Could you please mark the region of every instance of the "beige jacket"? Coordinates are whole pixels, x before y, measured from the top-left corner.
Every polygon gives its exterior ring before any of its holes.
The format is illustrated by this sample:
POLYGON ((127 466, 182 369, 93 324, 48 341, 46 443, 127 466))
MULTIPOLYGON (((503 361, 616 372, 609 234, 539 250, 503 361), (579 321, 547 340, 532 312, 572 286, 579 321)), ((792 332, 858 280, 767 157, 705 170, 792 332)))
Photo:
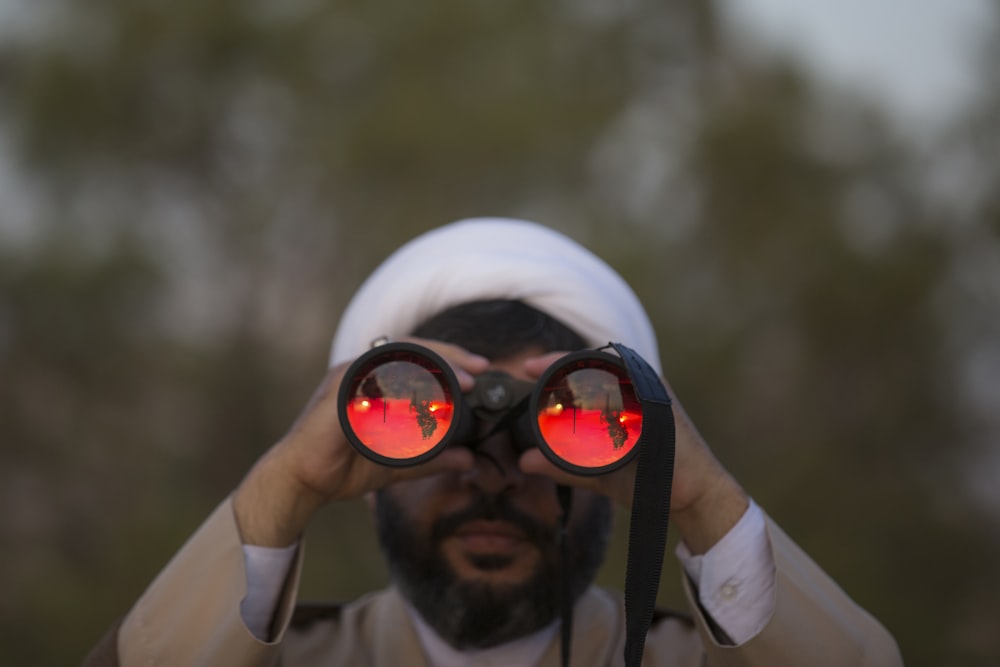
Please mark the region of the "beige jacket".
MULTIPOLYGON (((243 554, 230 501, 223 502, 160 574, 118 626, 112 629, 85 660, 84 666, 241 667, 309 667, 316 666, 426 667, 427 663, 401 597, 391 588, 301 622, 291 623, 302 556, 293 569, 275 620, 275 641, 266 643, 255 639, 242 622, 239 609, 246 587, 243 554)), ((656 620, 647 637, 643 667, 850 667, 898 667, 903 664, 895 641, 876 620, 858 606, 768 518, 767 530, 776 566, 776 609, 767 626, 754 639, 737 647, 718 644, 688 582, 684 583, 694 620, 668 615, 656 620)), ((581 599, 575 608, 572 653, 574 665, 622 666, 625 623, 621 596, 593 587, 581 599)), ((539 667, 559 667, 560 649, 558 636, 547 649, 539 667)))

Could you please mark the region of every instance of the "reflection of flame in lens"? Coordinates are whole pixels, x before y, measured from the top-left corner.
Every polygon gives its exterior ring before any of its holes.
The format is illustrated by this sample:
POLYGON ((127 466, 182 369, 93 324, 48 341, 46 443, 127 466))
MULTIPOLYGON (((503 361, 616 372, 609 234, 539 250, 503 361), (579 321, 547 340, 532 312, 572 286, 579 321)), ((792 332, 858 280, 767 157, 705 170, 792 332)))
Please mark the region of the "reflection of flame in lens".
POLYGON ((356 399, 347 404, 347 416, 351 427, 356 435, 368 448, 381 455, 392 458, 405 459, 416 457, 430 450, 438 444, 450 428, 453 416, 453 406, 447 402, 435 401, 424 409, 434 414, 429 415, 436 423, 429 438, 424 436, 428 425, 422 425, 418 414, 412 409, 412 402, 410 398, 368 399, 356 399))
POLYGON ((422 455, 436 447, 448 433, 452 424, 454 409, 444 372, 424 357, 400 352, 394 356, 379 359, 374 365, 357 374, 352 388, 353 397, 346 406, 347 426, 368 449, 387 458, 406 460, 422 455))
POLYGON ((584 468, 601 468, 617 462, 631 452, 639 438, 642 426, 641 408, 634 389, 624 370, 601 360, 583 359, 562 369, 548 379, 539 404, 539 413, 536 417, 541 436, 554 454, 568 463, 584 468))
POLYGON ((627 411, 622 413, 618 421, 623 424, 628 421, 627 436, 621 446, 617 446, 609 431, 609 424, 602 409, 567 409, 556 415, 548 410, 541 410, 538 416, 538 426, 547 444, 557 456, 577 466, 598 468, 616 462, 632 450, 641 432, 642 416, 638 411, 627 411))

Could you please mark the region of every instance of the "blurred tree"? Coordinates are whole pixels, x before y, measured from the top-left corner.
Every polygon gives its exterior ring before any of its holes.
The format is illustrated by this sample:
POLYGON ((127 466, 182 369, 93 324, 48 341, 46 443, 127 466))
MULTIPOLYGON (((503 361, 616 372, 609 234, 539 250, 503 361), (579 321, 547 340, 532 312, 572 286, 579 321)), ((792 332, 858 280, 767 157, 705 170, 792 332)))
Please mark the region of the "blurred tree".
POLYGON ((948 519, 981 534, 987 545, 976 553, 993 561, 953 609, 957 620, 950 639, 964 650, 964 660, 948 664, 995 664, 1000 654, 1000 639, 995 631, 1000 623, 1000 608, 995 591, 1000 590, 1000 571, 995 566, 1000 534, 996 527, 1000 509, 1000 446, 1000 412, 997 408, 1000 391, 1000 189, 1000 87, 996 65, 1000 52, 1000 8, 990 5, 991 17, 979 38, 979 97, 941 140, 933 143, 918 162, 921 186, 934 221, 946 239, 947 269, 935 292, 935 312, 943 326, 941 343, 951 360, 942 373, 952 392, 940 400, 949 402, 961 422, 956 438, 962 443, 943 464, 947 471, 957 473, 965 483, 944 489, 957 497, 947 507, 948 519), (977 505, 970 511, 968 504, 971 498, 977 505))
MULTIPOLYGON (((846 92, 822 89, 787 64, 754 61, 721 33, 710 7, 651 2, 467 3, 174 2, 169 5, 99 0, 81 6, 54 4, 51 22, 30 40, 0 46, 0 126, 14 149, 34 236, 0 254, 0 486, 17 511, 5 518, 0 638, 16 664, 65 664, 77 660, 112 617, 123 612, 172 551, 292 419, 319 379, 336 316, 363 275, 402 240, 442 222, 467 215, 518 214, 558 226, 608 257, 638 289, 660 331, 667 376, 723 459, 770 512, 899 637, 908 665, 987 665, 1000 656, 990 625, 997 604, 980 591, 1000 550, 959 463, 980 454, 984 427, 970 433, 966 403, 954 397, 969 383, 951 372, 970 325, 984 345, 976 313, 998 311, 981 293, 964 292, 959 268, 975 249, 947 229, 956 212, 922 190, 911 149, 894 138, 891 123, 846 92)), ((330 507, 310 535, 305 597, 351 597, 385 580, 362 507, 330 507)), ((984 147, 997 126, 987 112, 964 144, 994 184, 1000 169, 984 147)), ((997 188, 987 189, 964 218, 987 221, 975 238, 996 237, 997 188)), ((621 586, 624 544, 617 541, 602 579, 621 586)), ((663 600, 677 604, 675 568, 669 563, 663 600)))
POLYGON ((987 664, 985 657, 957 642, 956 627, 946 629, 915 600, 950 609, 965 607, 992 571, 997 552, 982 512, 953 496, 967 481, 946 466, 962 439, 960 417, 946 401, 955 384, 942 372, 950 360, 941 345, 942 323, 936 318, 934 297, 949 265, 945 236, 930 224, 913 184, 903 180, 908 154, 892 140, 891 128, 860 105, 839 112, 833 124, 810 107, 818 97, 799 76, 770 69, 761 75, 751 70, 721 84, 691 155, 700 208, 689 239, 678 248, 673 269, 660 284, 679 284, 694 276, 694 289, 680 287, 673 329, 679 356, 701 360, 683 386, 696 392, 694 414, 719 452, 760 501, 859 600, 898 634, 908 664, 987 664), (959 553, 968 586, 956 586, 949 553, 959 553))
MULTIPOLYGON (((994 632, 1000 609, 989 592, 997 589, 996 394, 996 350, 997 245, 988 233, 956 234, 951 225, 963 217, 927 192, 924 178, 913 178, 928 158, 897 138, 888 120, 848 91, 823 89, 784 63, 756 62, 725 41, 712 51, 688 105, 701 111, 696 118, 656 129, 654 119, 676 118, 669 98, 648 98, 615 135, 621 141, 601 155, 618 170, 619 191, 605 190, 608 218, 625 211, 645 230, 644 244, 611 235, 601 244, 614 243, 659 326, 667 374, 715 449, 763 505, 864 605, 876 613, 899 637, 908 664, 989 665, 1000 655, 994 632), (990 506, 970 491, 977 476, 992 498, 990 506), (927 609, 961 610, 949 624, 927 609), (958 345, 972 327, 977 346, 958 345)), ((995 127, 975 134, 976 169, 996 170, 995 127)), ((983 205, 974 207, 978 228, 997 189, 987 187, 983 205)), ((953 179, 956 166, 931 155, 932 164, 953 179)))

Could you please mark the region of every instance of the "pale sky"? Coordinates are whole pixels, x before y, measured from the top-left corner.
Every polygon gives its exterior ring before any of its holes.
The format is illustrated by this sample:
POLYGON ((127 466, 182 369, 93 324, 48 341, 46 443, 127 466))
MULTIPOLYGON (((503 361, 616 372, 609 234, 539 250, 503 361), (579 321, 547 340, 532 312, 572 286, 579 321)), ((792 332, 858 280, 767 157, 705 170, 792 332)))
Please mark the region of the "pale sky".
MULTIPOLYGON (((886 100, 894 111, 916 124, 931 123, 955 110, 974 93, 972 48, 991 9, 998 12, 996 0, 779 0, 717 0, 725 20, 734 33, 751 38, 768 48, 794 55, 812 69, 837 82, 857 86, 869 94, 886 100)), ((58 13, 59 3, 39 3, 32 0, 0 0, 0 41, 22 40, 52 21, 58 13)))
MULTIPOLYGON (((991 10, 1000 11, 994 0, 775 0, 717 0, 730 33, 757 43, 762 49, 791 54, 815 72, 841 85, 853 86, 881 100, 919 135, 936 128, 973 96, 975 84, 973 46, 984 37, 982 29, 991 10)), ((8 42, 28 39, 58 18, 60 3, 40 3, 35 0, 0 0, 0 41, 8 42)), ((11 195, 25 192, 27 185, 17 179, 7 151, 7 138, 0 126, 0 198, 9 201, 20 199, 11 195)), ((7 215, 0 219, 0 231, 6 238, 20 229, 16 219, 32 217, 29 210, 19 211, 8 205, 7 215)))
POLYGON ((841 84, 858 87, 870 95, 883 99, 891 109, 916 126, 932 126, 940 119, 953 112, 974 94, 973 49, 977 39, 982 39, 991 4, 996 12, 996 0, 780 0, 719 0, 729 29, 758 39, 768 48, 795 55, 808 67, 841 84))

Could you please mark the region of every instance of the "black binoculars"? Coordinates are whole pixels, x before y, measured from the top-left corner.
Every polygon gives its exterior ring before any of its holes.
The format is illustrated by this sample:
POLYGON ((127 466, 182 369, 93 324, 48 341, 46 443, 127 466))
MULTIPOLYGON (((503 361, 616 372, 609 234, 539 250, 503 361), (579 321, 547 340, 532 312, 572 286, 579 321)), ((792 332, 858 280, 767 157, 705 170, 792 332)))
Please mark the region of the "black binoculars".
POLYGON ((487 435, 506 428, 518 448, 538 447, 551 462, 573 473, 587 475, 602 474, 626 465, 637 453, 643 422, 643 409, 623 358, 601 350, 584 350, 565 355, 548 368, 537 382, 526 382, 499 371, 489 371, 476 377, 474 389, 463 394, 449 364, 431 349, 412 343, 397 342, 381 344, 359 357, 347 370, 338 393, 338 414, 345 433, 356 450, 373 461, 392 466, 416 465, 437 455, 443 448, 456 445, 474 447, 487 435))

